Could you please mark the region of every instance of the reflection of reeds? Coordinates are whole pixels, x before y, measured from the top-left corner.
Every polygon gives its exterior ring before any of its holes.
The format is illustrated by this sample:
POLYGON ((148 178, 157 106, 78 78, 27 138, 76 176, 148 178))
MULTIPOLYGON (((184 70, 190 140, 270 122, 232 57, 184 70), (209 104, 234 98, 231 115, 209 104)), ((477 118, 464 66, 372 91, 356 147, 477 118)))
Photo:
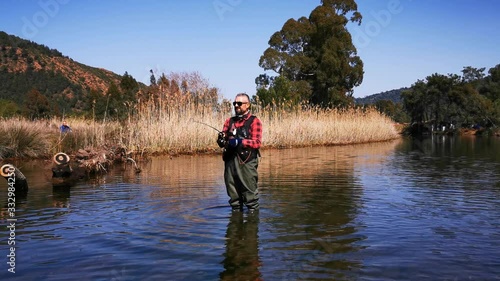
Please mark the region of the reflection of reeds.
MULTIPOLYGON (((130 115, 128 119, 122 122, 114 121, 103 122, 94 120, 74 119, 66 119, 73 132, 62 134, 59 130, 60 120, 47 120, 31 121, 24 119, 0 119, 0 158, 17 157, 45 157, 61 151, 70 153, 82 148, 89 149, 114 146, 120 146, 135 154, 192 153, 219 151, 215 141, 217 135, 216 131, 193 120, 202 122, 221 129, 224 122, 231 114, 231 109, 227 101, 221 104, 203 101, 196 102, 189 97, 176 103, 169 100, 152 100, 137 106, 136 113, 130 115)), ((278 107, 270 108, 259 108, 254 105, 254 113, 262 120, 264 128, 263 147, 288 147, 361 143, 381 141, 397 138, 397 133, 391 120, 372 109, 356 109, 338 110, 313 108, 287 109, 278 107)))
POLYGON ((396 139, 391 141, 383 142, 369 143, 354 145, 311 147, 306 147, 294 149, 269 149, 262 152, 262 160, 259 166, 259 170, 265 177, 278 178, 287 177, 298 181, 320 175, 341 176, 352 175, 355 166, 361 165, 378 164, 382 161, 386 161, 388 155, 395 151, 396 146, 400 144, 402 139, 396 139))

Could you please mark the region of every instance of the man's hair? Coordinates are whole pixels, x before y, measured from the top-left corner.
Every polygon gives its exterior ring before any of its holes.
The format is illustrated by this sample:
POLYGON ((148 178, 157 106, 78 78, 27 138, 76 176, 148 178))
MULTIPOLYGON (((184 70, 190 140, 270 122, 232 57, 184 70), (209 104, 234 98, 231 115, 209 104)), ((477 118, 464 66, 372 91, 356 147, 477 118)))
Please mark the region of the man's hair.
POLYGON ((249 101, 247 102, 250 102, 250 100, 249 96, 245 93, 239 93, 235 96, 238 97, 242 96, 247 97, 245 98, 249 101))

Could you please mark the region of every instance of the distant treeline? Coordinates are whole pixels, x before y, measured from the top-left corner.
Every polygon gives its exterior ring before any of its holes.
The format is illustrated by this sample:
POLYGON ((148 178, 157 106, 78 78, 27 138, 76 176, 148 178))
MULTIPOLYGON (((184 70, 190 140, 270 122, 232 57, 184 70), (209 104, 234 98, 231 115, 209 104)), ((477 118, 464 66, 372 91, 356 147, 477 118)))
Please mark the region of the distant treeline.
MULTIPOLYGON (((0 31, 0 117, 22 116, 33 119, 68 116, 77 116, 105 120, 122 120, 144 111, 144 107, 153 106, 169 114, 173 104, 179 108, 187 108, 191 103, 205 105, 204 110, 213 111, 230 105, 228 101, 221 101, 218 89, 209 85, 208 81, 198 73, 172 73, 168 75, 151 73, 149 86, 140 83, 126 72, 121 76, 102 69, 95 68, 78 63, 64 56, 59 51, 0 31)), ((289 95, 300 93, 299 89, 314 89, 310 85, 322 84, 315 80, 316 75, 306 75, 307 78, 278 76, 262 80, 256 79, 256 92, 251 101, 260 107, 273 109, 276 104, 290 108, 304 105, 304 101, 309 101, 311 106, 345 107, 373 105, 380 111, 397 122, 406 123, 414 123, 453 124, 457 127, 476 125, 487 127, 496 127, 500 122, 500 64, 486 71, 485 68, 464 67, 461 75, 450 74, 444 75, 436 73, 416 82, 408 88, 395 89, 355 100, 346 95, 342 99, 336 100, 339 95, 326 95, 327 100, 314 102, 313 96, 299 95, 294 98, 289 95), (303 83, 302 78, 310 82, 309 86, 303 83)))
POLYGON ((402 88, 369 96, 355 101, 359 104, 372 104, 378 109, 398 122, 426 123, 435 125, 442 124, 452 124, 456 127, 466 127, 474 125, 484 127, 496 127, 500 122, 500 64, 485 72, 485 68, 464 67, 461 75, 452 74, 444 75, 435 73, 422 80, 418 80, 409 88, 402 88))

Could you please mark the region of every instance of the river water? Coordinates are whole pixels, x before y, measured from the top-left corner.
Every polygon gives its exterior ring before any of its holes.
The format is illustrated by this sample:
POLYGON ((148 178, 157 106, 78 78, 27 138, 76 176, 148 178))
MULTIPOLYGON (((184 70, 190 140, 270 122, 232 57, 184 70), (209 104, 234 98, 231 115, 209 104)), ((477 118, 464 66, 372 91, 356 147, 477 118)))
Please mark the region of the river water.
MULTIPOLYGON (((30 189, 26 198, 17 198, 15 209, 15 233, 9 229, 6 191, 0 197, 4 203, 1 210, 0 280, 377 280, 500 280, 500 138, 459 138, 436 137, 423 140, 404 139, 390 142, 347 146, 318 147, 262 151, 259 182, 261 193, 261 210, 257 213, 230 213, 222 177, 223 164, 219 155, 205 156, 157 157, 146 163, 141 163, 142 172, 136 175, 131 166, 117 166, 104 177, 81 182, 70 188, 52 188, 49 175, 50 163, 38 161, 17 164, 29 180, 30 189), (11 252, 8 237, 15 237, 15 273, 11 273, 7 257, 11 252)), ((4 181, 0 185, 5 191, 8 184, 4 181)))

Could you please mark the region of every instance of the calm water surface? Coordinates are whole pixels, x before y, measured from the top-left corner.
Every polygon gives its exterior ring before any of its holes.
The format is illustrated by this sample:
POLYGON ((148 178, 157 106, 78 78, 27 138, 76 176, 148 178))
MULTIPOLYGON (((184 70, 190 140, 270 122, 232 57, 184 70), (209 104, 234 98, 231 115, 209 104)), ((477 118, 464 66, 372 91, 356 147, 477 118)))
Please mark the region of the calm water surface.
MULTIPOLYGON (((220 156, 186 156, 174 158, 156 158, 142 165, 142 173, 136 175, 131 167, 117 167, 103 178, 81 182, 69 189, 52 188, 49 176, 50 162, 17 163, 28 179, 30 190, 27 197, 16 200, 16 274, 11 274, 7 263, 8 245, 6 191, 0 195, 3 202, 1 211, 0 280, 500 280, 500 138, 441 138, 419 141, 405 140, 365 145, 274 150, 264 150, 260 166, 261 210, 256 214, 239 213, 231 214, 222 178, 223 166, 220 156)), ((5 191, 8 184, 4 180, 0 185, 5 191)))

